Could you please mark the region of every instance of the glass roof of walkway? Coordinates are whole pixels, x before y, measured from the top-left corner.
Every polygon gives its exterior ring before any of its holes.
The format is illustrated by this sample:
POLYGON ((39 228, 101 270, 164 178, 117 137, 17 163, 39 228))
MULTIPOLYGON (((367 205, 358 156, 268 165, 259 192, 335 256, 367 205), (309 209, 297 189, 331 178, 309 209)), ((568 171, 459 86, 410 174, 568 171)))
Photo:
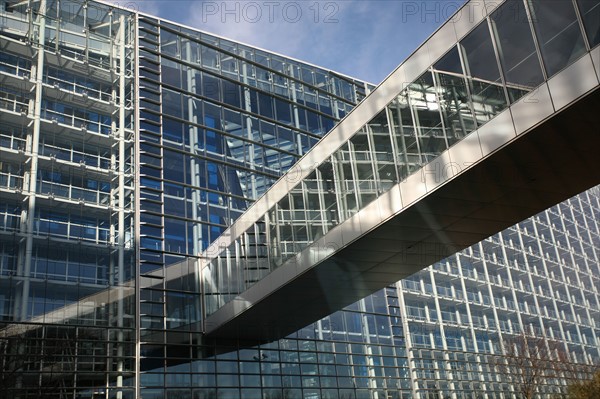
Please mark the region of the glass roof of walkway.
MULTIPOLYGON (((485 224, 489 213, 468 219, 467 214, 498 198, 510 197, 516 186, 501 190, 499 180, 454 201, 431 202, 437 208, 450 207, 439 214, 430 209, 418 211, 421 225, 401 224, 391 235, 386 245, 375 245, 359 256, 357 240, 400 214, 410 215, 413 209, 429 203, 423 199, 457 176, 482 173, 475 167, 549 117, 565 108, 574 100, 598 87, 600 33, 597 22, 600 7, 592 2, 550 2, 546 1, 469 2, 464 6, 283 177, 204 253, 201 263, 207 331, 220 335, 275 338, 317 319, 300 316, 311 306, 322 308, 319 318, 500 230, 552 204, 543 201, 504 203, 505 220, 485 224), (399 253, 403 254, 393 262, 395 270, 372 280, 364 280, 366 271, 375 272, 399 253), (445 229, 460 221, 464 238, 454 239, 445 229), (332 255, 354 248, 357 257, 344 262, 332 255), (312 268, 327 260, 340 270, 317 271, 312 268), (278 322, 274 314, 287 313, 294 315, 278 322), (232 320, 246 312, 246 316, 224 328, 232 320), (263 302, 262 311, 247 312, 263 302), (578 80, 574 86, 569 79, 576 75, 578 80), (360 288, 349 281, 360 280, 360 288), (336 283, 326 283, 327 279, 340 280, 336 283), (412 252, 419 260, 409 259, 412 252), (257 326, 249 333, 249 324, 257 326), (387 244, 388 252, 381 251, 387 244)), ((519 185, 533 177, 534 171, 515 170, 516 161, 505 158, 507 174, 496 173, 497 177, 512 179, 519 185), (509 177, 511 168, 518 177, 509 177)), ((578 190, 599 183, 593 177, 578 190)))

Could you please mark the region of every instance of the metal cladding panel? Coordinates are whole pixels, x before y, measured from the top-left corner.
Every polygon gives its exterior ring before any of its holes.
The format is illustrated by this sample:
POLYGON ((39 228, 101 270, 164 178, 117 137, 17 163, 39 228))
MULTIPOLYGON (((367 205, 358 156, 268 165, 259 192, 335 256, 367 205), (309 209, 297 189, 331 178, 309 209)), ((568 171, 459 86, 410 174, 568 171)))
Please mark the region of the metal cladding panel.
POLYGON ((591 56, 598 79, 600 80, 600 46, 596 46, 595 48, 591 50, 590 55, 591 56))
POLYGON ((590 54, 586 54, 560 73, 548 80, 548 85, 553 102, 556 110, 562 109, 589 91, 594 89, 599 85, 598 77, 595 73, 594 67, 590 54))
POLYGON ((528 130, 540 121, 551 115, 555 111, 546 82, 520 99, 518 102, 512 105, 511 110, 512 116, 517 134, 520 134, 528 130), (531 105, 537 105, 534 107, 531 105))
POLYGON ((479 129, 477 132, 481 146, 482 151, 484 156, 494 152, 507 143, 514 139, 515 135, 513 120, 508 109, 502 113, 479 129))

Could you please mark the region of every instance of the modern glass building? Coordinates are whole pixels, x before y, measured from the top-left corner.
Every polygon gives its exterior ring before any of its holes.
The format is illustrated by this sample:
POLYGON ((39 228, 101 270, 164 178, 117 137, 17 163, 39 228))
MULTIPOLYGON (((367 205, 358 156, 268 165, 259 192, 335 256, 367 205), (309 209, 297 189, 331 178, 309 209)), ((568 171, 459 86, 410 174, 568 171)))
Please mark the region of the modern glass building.
MULTIPOLYGON (((516 225, 286 337, 267 343, 205 336, 202 321, 215 302, 239 292, 221 282, 218 300, 203 285, 196 261, 272 185, 375 88, 370 84, 327 70, 143 14, 126 11, 97 1, 30 0, 1 2, 0 19, 0 398, 225 398, 338 398, 367 399, 466 397, 509 398, 520 394, 519 372, 511 368, 511 351, 521 336, 542 340, 552 359, 574 367, 546 370, 538 386, 539 395, 563 392, 570 379, 581 376, 600 360, 600 189, 592 189, 516 225)), ((507 1, 397 98, 383 119, 394 120, 398 141, 352 140, 351 151, 368 145, 401 158, 402 168, 378 158, 377 175, 392 167, 400 180, 487 121, 600 43, 600 5, 593 1, 542 2, 507 1), (495 63, 495 75, 478 59, 495 63), (500 57, 502 48, 515 57, 500 57), (436 98, 440 86, 446 98, 436 98), (511 35, 519 33, 519 47, 511 35)), ((282 259, 309 244, 315 233, 297 230, 270 248, 266 224, 257 223, 245 237, 247 259, 240 285, 251 286, 269 271, 263 261, 276 251, 282 259)), ((379 194, 370 186, 354 197, 356 208, 379 194)), ((311 209, 309 191, 285 210, 311 209)), ((352 213, 323 222, 322 234, 352 213)), ((348 162, 348 174, 360 173, 348 162)))

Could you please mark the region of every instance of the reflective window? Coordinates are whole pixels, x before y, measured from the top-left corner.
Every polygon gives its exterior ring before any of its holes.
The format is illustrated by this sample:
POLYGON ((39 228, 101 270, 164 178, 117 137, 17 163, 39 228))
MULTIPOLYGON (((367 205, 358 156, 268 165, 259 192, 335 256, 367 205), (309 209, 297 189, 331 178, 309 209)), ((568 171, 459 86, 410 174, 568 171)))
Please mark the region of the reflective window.
MULTIPOLYGON (((354 159, 355 179, 353 188, 357 190, 360 202, 359 207, 362 207, 376 198, 376 187, 373 166, 371 161, 372 155, 369 143, 369 139, 365 128, 355 135, 350 141, 351 155, 354 159)), ((374 121, 374 128, 378 123, 374 121)), ((384 113, 383 118, 386 118, 384 113)))
POLYGON ((585 47, 579 24, 571 1, 553 1, 529 0, 529 4, 532 18, 548 76, 552 76, 581 56, 585 51, 585 47))
POLYGON ((432 73, 428 71, 409 86, 409 101, 412 108, 415 120, 415 124, 423 161, 426 162, 434 158, 447 148, 444 130, 442 124, 432 73))
POLYGON ((410 110, 406 91, 404 91, 389 105, 390 119, 392 130, 396 143, 399 179, 402 180, 414 171, 418 169, 421 163, 420 158, 420 154, 415 134, 415 130, 410 110))
POLYGON ((487 23, 483 22, 468 35, 459 44, 464 57, 465 69, 473 102, 473 107, 478 124, 482 124, 491 119, 506 108, 507 104, 492 41, 487 23))
POLYGON ((596 0, 577 0, 587 35, 591 49, 600 43, 600 3, 596 0))
POLYGON ((471 103, 457 47, 454 47, 433 66, 438 92, 440 106, 444 120, 448 144, 452 145, 475 129, 475 120, 471 108, 471 103))
POLYGON ((219 53, 215 50, 209 47, 203 46, 201 50, 201 56, 202 66, 207 68, 214 69, 219 69, 218 55, 219 53))
POLYGON ((496 35, 498 52, 502 66, 510 100, 513 102, 543 82, 544 78, 539 61, 526 11, 523 3, 519 1, 512 1, 506 3, 492 14, 491 21, 496 35))
POLYGON ((174 57, 179 57, 180 53, 178 44, 179 40, 178 36, 166 30, 163 30, 160 35, 161 39, 161 53, 174 57))
POLYGON ((385 110, 368 123, 368 127, 372 142, 372 155, 378 183, 378 188, 380 192, 384 192, 388 190, 397 182, 396 171, 390 133, 390 128, 385 110))
POLYGON ((340 217, 344 220, 353 215, 358 211, 358 203, 355 194, 354 182, 352 168, 351 152, 349 148, 349 143, 346 143, 335 152, 333 156, 334 158, 335 175, 340 185, 342 194, 338 200, 339 202, 340 209, 342 213, 340 217))

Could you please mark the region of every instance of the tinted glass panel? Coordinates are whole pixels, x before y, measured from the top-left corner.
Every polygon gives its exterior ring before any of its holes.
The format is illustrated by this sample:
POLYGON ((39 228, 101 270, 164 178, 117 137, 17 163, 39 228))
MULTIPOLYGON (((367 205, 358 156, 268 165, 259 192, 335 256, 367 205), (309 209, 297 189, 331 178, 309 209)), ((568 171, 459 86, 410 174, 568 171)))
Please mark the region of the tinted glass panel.
POLYGON ((600 2, 597 0, 577 0, 586 31, 590 47, 594 47, 600 43, 600 2))
POLYGON ((444 120, 448 143, 450 146, 475 129, 475 120, 472 112, 470 99, 467 88, 465 77, 463 73, 458 50, 456 46, 433 66, 438 89, 440 106, 444 120))
POLYGON ((528 0, 535 28, 542 53, 547 73, 550 77, 567 66, 585 52, 585 46, 577 18, 571 1, 528 0))
POLYGON ((436 62, 435 67, 436 70, 453 73, 463 75, 463 69, 461 63, 459 54, 455 46, 449 52, 436 62))
POLYGON ((447 147, 444 130, 442 124, 440 115, 439 106, 436 95, 436 90, 431 72, 427 72, 409 86, 409 100, 412 107, 417 129, 417 134, 419 141, 419 145, 424 162, 431 160, 443 152, 447 147))
POLYGON ((378 187, 380 192, 384 192, 391 188, 397 181, 390 131, 390 127, 385 109, 368 124, 370 134, 371 134, 373 156, 375 169, 378 180, 378 187))
POLYGON ((484 21, 467 36, 460 43, 465 52, 465 67, 468 75, 478 79, 486 80, 492 82, 499 82, 500 78, 500 74, 497 66, 497 62, 488 26, 484 21))
POLYGON ((484 21, 459 43, 463 53, 466 72, 473 103, 473 108, 478 124, 482 124, 491 119, 506 108, 507 104, 495 54, 487 23, 484 21))
POLYGON ((491 15, 491 19, 496 35, 498 52, 501 62, 507 87, 511 102, 515 101, 523 95, 541 83, 544 79, 524 4, 520 1, 512 1, 506 3, 491 15))
POLYGON ((392 126, 392 132, 395 138, 398 157, 397 161, 398 167, 399 179, 403 179, 416 170, 417 170, 421 163, 420 154, 417 142, 412 116, 408 102, 408 90, 404 90, 389 106, 391 128, 392 126))

